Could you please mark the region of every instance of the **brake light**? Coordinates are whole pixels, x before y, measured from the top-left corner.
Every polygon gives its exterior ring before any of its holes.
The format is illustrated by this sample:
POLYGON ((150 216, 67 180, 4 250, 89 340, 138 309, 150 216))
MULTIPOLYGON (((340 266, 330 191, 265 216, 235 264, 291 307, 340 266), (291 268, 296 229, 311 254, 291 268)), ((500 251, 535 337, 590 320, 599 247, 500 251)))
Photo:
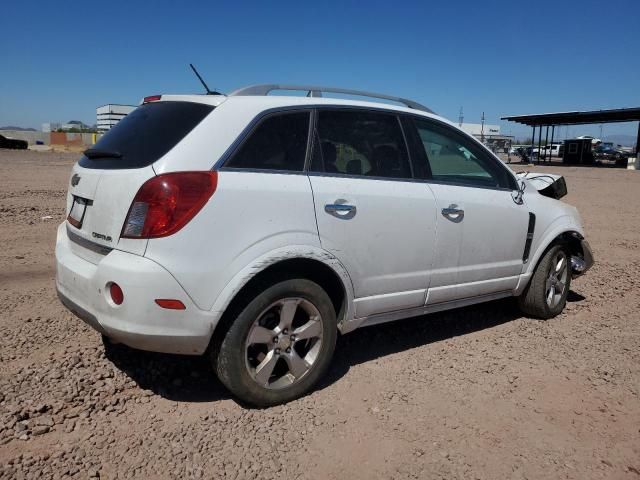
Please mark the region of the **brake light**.
POLYGON ((143 104, 161 100, 162 95, 151 95, 153 96, 148 96, 143 98, 143 104))
POLYGON ((121 234, 121 238, 155 238, 168 236, 180 230, 199 212, 216 190, 218 177, 215 171, 207 172, 180 172, 164 174, 156 176, 144 183, 135 196, 128 212, 121 234))

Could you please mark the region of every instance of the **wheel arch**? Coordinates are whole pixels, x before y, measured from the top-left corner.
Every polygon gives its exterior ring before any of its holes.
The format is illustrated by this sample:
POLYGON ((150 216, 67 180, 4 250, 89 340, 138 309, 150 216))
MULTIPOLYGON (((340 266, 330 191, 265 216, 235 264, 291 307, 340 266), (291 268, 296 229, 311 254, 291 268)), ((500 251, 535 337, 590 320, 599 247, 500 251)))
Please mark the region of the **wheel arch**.
POLYGON ((214 303, 212 310, 219 314, 209 346, 215 348, 247 298, 251 298, 268 285, 276 281, 298 276, 316 282, 327 292, 334 305, 339 330, 353 315, 353 302, 354 296, 352 282, 344 266, 328 252, 319 248, 308 249, 308 247, 298 248, 293 247, 274 251, 264 255, 242 270, 230 281, 214 303))
POLYGON ((529 259, 525 266, 523 273, 530 274, 534 271, 539 261, 551 245, 559 241, 567 241, 571 247, 581 248, 580 241, 584 237, 584 232, 579 220, 573 215, 564 214, 556 218, 546 226, 538 237, 537 231, 534 235, 534 239, 529 259), (577 235, 577 247, 573 240, 577 235))
POLYGON ((561 242, 567 244, 570 254, 582 256, 584 253, 582 247, 581 240, 584 238, 582 229, 578 223, 571 222, 548 229, 543 238, 538 244, 533 255, 531 255, 527 263, 520 282, 516 288, 515 295, 519 295, 526 287, 530 281, 539 263, 547 251, 553 246, 561 242))

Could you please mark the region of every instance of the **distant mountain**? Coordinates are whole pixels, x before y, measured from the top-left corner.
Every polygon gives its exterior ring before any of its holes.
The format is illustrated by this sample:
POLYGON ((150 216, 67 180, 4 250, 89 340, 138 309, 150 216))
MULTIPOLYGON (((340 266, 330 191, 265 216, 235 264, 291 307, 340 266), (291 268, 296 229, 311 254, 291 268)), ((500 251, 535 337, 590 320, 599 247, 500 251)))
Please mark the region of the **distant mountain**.
POLYGON ((25 128, 14 126, 2 126, 4 127, 0 127, 0 130, 5 130, 24 131, 37 131, 36 129, 32 128, 25 128))
POLYGON ((634 146, 636 142, 636 137, 632 135, 619 134, 621 135, 611 135, 607 136, 602 139, 605 142, 611 142, 616 145, 620 145, 628 147, 634 146))

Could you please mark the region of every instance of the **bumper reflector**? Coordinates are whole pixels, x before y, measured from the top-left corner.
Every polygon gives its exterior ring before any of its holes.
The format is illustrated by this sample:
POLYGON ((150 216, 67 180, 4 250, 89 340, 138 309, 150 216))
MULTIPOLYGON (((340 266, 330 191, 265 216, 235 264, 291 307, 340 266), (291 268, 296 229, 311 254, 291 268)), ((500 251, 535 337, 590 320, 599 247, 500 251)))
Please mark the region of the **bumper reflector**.
POLYGON ((172 299, 155 299, 155 303, 161 307, 166 309, 181 310, 185 310, 186 308, 184 304, 180 300, 172 299))
POLYGON ((115 283, 111 283, 109 287, 110 291, 110 295, 112 300, 114 304, 119 305, 123 304, 124 296, 123 291, 119 285, 115 283))

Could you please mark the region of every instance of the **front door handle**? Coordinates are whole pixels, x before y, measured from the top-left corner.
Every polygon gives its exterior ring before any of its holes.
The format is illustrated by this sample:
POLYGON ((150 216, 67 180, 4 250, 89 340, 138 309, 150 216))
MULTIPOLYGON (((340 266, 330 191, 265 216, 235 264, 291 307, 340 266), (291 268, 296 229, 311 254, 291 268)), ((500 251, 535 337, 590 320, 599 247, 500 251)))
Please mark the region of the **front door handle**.
POLYGON ((457 204, 450 204, 447 208, 443 208, 441 211, 442 215, 449 220, 455 223, 458 223, 462 221, 464 217, 464 210, 459 208, 457 204))
POLYGON ((325 212, 337 218, 344 219, 350 219, 354 217, 357 211, 356 206, 342 203, 336 203, 340 201, 340 199, 333 204, 326 204, 324 208, 325 212))

